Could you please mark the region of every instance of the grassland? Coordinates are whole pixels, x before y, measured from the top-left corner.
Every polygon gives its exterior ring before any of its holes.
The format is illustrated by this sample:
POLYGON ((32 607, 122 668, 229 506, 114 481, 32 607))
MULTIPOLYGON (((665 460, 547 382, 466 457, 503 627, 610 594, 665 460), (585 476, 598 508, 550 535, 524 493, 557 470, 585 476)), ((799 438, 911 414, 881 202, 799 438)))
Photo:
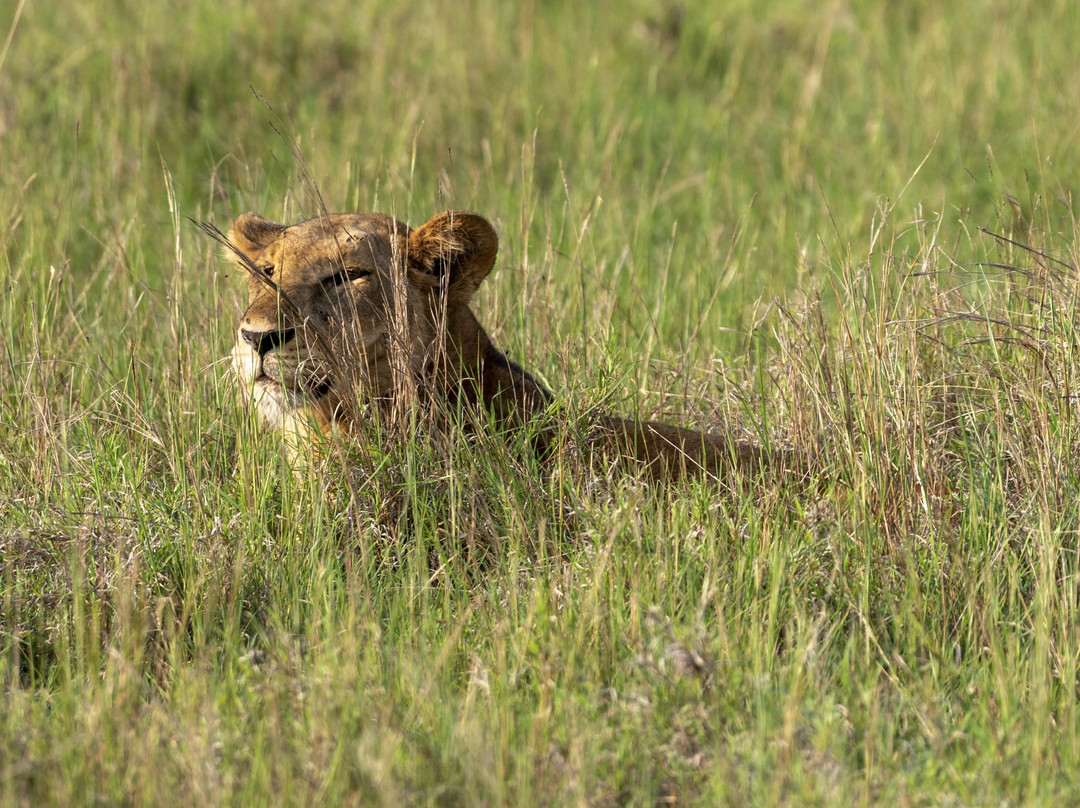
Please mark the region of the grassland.
POLYGON ((729 2, 707 11, 665 0, 546 2, 251 4, 0 0, 0 805, 650 805, 1066 805, 1080 795, 1080 567, 1076 405, 1080 344, 1075 325, 1080 241, 1072 194, 1077 182, 1080 13, 1062 2, 729 2), (448 206, 478 210, 498 224, 503 249, 479 304, 498 344, 548 382, 571 415, 601 405, 782 445, 814 459, 810 477, 659 487, 603 474, 566 457, 543 469, 521 446, 464 435, 380 434, 302 482, 283 467, 280 448, 239 408, 225 362, 245 285, 187 219, 227 223, 248 208, 287 221, 318 212, 379 209, 415 223, 448 206))

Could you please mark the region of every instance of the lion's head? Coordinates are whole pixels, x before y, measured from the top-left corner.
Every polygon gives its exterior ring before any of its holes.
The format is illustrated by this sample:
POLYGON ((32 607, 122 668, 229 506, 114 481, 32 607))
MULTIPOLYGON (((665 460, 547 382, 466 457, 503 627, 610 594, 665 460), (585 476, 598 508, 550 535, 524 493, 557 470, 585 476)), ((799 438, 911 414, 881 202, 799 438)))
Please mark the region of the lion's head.
POLYGON ((440 374, 456 376, 452 383, 461 384, 462 356, 490 346, 467 304, 492 267, 497 253, 497 235, 486 219, 471 213, 446 211, 414 230, 388 216, 348 214, 323 216, 287 227, 250 212, 239 216, 228 233, 233 260, 249 271, 249 304, 238 325, 231 361, 240 381, 266 424, 289 431, 302 421, 327 426, 345 420, 358 395, 372 401, 387 401, 400 394, 402 387, 440 374))
MULTIPOLYGON (((552 405, 551 395, 530 375, 494 347, 468 305, 494 264, 498 243, 492 224, 474 213, 446 211, 415 229, 384 215, 330 214, 287 227, 249 212, 235 220, 227 239, 232 259, 249 272, 249 304, 238 325, 232 357, 234 370, 265 424, 283 431, 293 460, 310 450, 311 428, 352 427, 359 403, 375 403, 375 413, 398 404, 410 409, 421 392, 459 412, 479 410, 501 427, 519 427, 552 405)), ((780 457, 784 465, 793 466, 791 457, 766 455, 759 447, 665 424, 598 415, 586 441, 606 455, 631 460, 661 476, 674 479, 685 473, 721 476, 735 467, 758 469, 780 457)), ((529 438, 546 457, 550 435, 542 426, 529 438)))

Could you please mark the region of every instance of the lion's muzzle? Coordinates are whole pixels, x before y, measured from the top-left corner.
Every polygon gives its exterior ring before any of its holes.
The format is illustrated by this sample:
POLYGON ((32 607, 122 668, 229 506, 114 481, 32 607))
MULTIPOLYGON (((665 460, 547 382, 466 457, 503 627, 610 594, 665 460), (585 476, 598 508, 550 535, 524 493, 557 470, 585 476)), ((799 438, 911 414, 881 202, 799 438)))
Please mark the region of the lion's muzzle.
POLYGON ((255 331, 241 328, 239 332, 241 337, 257 354, 260 358, 264 356, 270 351, 287 344, 295 338, 296 330, 292 328, 267 332, 255 331))

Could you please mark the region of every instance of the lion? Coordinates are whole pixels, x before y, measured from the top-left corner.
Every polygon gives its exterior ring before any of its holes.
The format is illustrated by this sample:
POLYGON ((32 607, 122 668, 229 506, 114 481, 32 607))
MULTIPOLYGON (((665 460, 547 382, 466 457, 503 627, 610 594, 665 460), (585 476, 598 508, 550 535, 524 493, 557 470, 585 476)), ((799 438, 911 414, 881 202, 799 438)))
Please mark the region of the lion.
MULTIPOLYGON (((553 396, 536 378, 511 360, 493 344, 470 306, 473 296, 494 266, 499 243, 494 227, 480 214, 446 210, 415 229, 382 214, 328 214, 287 226, 250 212, 237 217, 226 239, 230 258, 249 272, 249 303, 238 324, 231 365, 263 423, 283 433, 294 457, 309 454, 316 439, 335 430, 351 431, 360 418, 411 408, 424 398, 448 403, 450 411, 475 413, 474 423, 492 424, 499 430, 522 430, 553 408, 553 396)), ((671 480, 689 476, 727 477, 735 470, 754 472, 769 459, 758 446, 663 423, 597 415, 585 439, 591 450, 641 468, 650 476, 671 480)), ((548 452, 547 430, 537 429, 533 436, 540 452, 548 452)))

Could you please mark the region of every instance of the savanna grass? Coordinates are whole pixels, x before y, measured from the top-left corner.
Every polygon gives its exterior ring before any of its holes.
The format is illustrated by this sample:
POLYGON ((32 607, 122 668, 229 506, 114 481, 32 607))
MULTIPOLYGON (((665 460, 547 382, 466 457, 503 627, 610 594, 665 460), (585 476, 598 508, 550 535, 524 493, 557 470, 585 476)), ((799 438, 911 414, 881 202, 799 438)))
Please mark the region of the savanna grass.
POLYGON ((432 3, 219 4, 0 2, 0 316, 0 801, 4 804, 1021 804, 1067 803, 1078 792, 1077 659, 1076 292, 1080 245, 1072 198, 1078 112, 1070 93, 1080 21, 1068 3, 728 3, 715 10, 669 2, 473 4, 453 9, 432 3), (298 479, 275 443, 239 406, 225 361, 245 285, 187 219, 226 223, 249 208, 288 222, 325 208, 382 211, 416 223, 443 207, 473 208, 497 222, 501 258, 478 303, 495 340, 558 392, 567 451, 543 465, 520 440, 425 428, 422 417, 335 447, 317 471, 298 479), (660 488, 583 463, 573 450, 580 417, 595 408, 657 416, 775 444, 807 461, 800 473, 723 488, 706 482, 660 488))

